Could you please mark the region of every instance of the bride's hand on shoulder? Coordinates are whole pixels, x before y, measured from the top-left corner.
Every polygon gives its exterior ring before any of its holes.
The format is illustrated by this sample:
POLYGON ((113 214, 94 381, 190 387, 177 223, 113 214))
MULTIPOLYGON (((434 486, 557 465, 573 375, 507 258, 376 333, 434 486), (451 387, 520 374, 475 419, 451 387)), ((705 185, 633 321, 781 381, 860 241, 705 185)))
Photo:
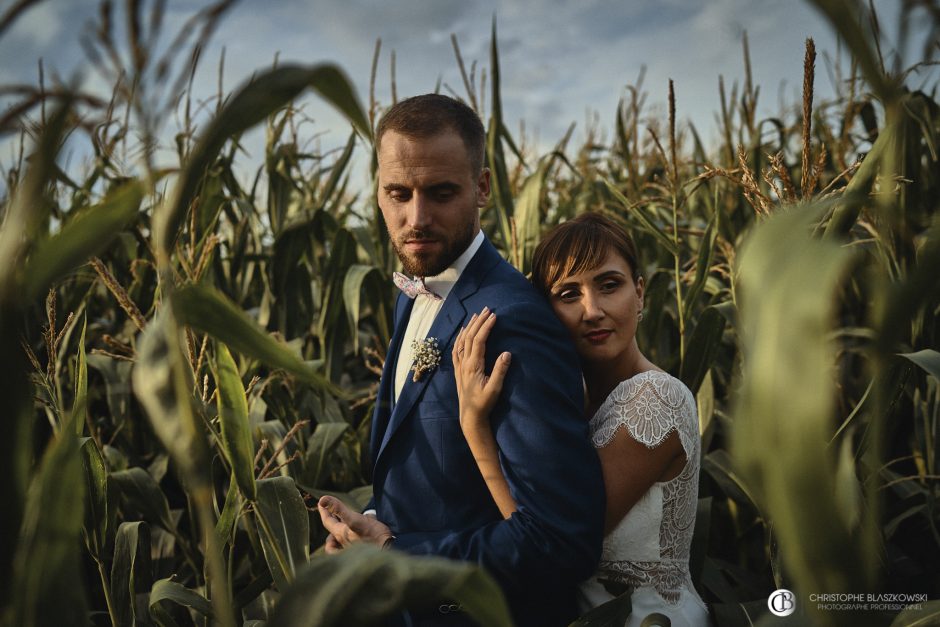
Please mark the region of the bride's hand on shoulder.
POLYGON ((490 375, 485 372, 486 343, 497 317, 487 307, 478 315, 474 315, 465 328, 461 329, 454 343, 452 357, 459 399, 460 421, 461 429, 482 476, 496 504, 504 518, 510 517, 517 507, 506 479, 501 470, 497 445, 489 421, 490 413, 498 400, 512 356, 507 352, 502 353, 496 361, 490 375))
POLYGON ((511 353, 503 352, 496 361, 490 374, 485 373, 485 362, 486 344, 489 334, 496 322, 496 315, 486 307, 478 315, 474 314, 467 326, 461 329, 454 343, 452 357, 459 400, 460 419, 461 427, 464 431, 482 426, 488 421, 490 413, 498 400, 511 360, 511 353))

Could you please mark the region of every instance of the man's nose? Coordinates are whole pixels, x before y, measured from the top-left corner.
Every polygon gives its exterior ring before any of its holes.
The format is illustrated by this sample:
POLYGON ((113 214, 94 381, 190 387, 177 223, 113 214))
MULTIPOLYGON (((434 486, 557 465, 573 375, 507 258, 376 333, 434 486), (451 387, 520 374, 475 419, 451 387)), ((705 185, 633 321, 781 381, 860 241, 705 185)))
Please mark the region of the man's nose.
POLYGON ((409 204, 407 217, 409 227, 414 229, 427 228, 432 222, 432 217, 430 204, 424 195, 419 193, 415 193, 412 198, 409 204))

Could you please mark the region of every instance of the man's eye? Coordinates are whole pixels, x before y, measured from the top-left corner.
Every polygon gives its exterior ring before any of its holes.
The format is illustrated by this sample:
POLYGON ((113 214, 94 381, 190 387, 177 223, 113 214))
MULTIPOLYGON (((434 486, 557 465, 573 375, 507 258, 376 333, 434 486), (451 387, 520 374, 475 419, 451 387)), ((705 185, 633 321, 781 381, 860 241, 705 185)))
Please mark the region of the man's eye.
POLYGON ((452 190, 440 190, 434 193, 435 199, 439 202, 445 202, 451 200, 455 196, 455 192, 452 190))
POLYGON ((399 191, 393 191, 389 193, 389 197, 394 201, 399 202, 404 202, 408 200, 411 196, 407 192, 399 191))

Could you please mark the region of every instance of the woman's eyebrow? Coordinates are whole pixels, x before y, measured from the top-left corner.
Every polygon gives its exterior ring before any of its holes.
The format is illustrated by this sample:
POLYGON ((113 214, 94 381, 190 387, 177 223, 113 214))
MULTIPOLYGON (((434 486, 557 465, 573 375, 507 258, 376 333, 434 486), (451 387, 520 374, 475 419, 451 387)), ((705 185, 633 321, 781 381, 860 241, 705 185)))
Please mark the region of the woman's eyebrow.
POLYGON ((625 276, 624 273, 617 270, 608 270, 603 272, 602 272, 594 277, 594 281, 600 281, 605 279, 614 277, 621 278, 625 276))
POLYGON ((560 291, 572 287, 577 287, 578 283, 573 281, 568 281, 564 282, 560 282, 555 284, 551 289, 552 292, 560 291))

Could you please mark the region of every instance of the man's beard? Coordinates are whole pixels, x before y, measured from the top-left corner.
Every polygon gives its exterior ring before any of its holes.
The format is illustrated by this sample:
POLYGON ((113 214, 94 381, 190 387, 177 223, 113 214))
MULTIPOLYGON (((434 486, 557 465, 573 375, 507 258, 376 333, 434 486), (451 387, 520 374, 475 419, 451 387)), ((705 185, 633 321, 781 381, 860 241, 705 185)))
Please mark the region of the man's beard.
POLYGON ((467 248, 474 239, 474 224, 471 222, 461 231, 450 236, 446 234, 437 234, 427 231, 413 230, 401 235, 398 241, 392 240, 393 246, 402 264, 405 274, 412 276, 426 277, 435 276, 447 269, 467 248), (441 250, 438 254, 407 256, 403 251, 405 242, 412 239, 431 239, 442 244, 441 250))

